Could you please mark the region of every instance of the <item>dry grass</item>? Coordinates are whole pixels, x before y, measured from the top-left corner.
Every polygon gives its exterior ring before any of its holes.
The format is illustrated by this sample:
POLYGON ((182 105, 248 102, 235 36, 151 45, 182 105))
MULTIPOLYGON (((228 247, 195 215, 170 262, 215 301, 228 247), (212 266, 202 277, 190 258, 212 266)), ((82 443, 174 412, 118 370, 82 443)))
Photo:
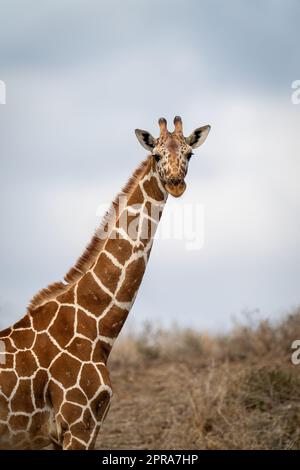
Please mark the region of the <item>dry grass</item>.
POLYGON ((291 364, 291 344, 296 339, 300 339, 300 309, 291 314, 277 326, 271 326, 266 320, 257 326, 236 326, 231 334, 213 337, 187 330, 170 332, 153 331, 148 326, 142 335, 123 337, 116 346, 110 360, 111 377, 114 387, 114 396, 111 408, 98 441, 98 448, 105 449, 300 449, 300 367, 291 364))

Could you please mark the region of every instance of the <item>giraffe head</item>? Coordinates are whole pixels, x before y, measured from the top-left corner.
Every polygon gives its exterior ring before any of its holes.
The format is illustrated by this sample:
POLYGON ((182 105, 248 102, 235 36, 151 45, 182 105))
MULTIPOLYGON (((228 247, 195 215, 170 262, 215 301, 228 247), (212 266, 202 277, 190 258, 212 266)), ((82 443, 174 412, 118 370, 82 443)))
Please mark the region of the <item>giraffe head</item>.
POLYGON ((159 118, 160 136, 156 139, 150 133, 144 130, 136 129, 135 132, 138 139, 142 146, 151 152, 155 160, 158 173, 161 181, 165 189, 173 196, 178 197, 182 195, 186 188, 186 184, 184 180, 187 173, 189 161, 193 154, 192 150, 200 146, 205 140, 210 130, 209 125, 197 128, 187 137, 183 136, 182 119, 177 115, 174 119, 175 128, 173 132, 169 132, 167 128, 167 121, 163 118, 159 118))

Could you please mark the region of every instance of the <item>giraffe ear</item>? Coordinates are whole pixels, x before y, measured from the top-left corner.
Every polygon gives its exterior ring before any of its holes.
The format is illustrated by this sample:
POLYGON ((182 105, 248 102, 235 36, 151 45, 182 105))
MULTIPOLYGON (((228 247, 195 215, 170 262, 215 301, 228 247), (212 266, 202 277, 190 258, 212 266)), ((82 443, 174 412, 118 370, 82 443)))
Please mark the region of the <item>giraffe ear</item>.
POLYGON ((136 129, 135 132, 137 138, 141 145, 147 150, 152 151, 156 144, 156 141, 152 135, 148 132, 144 130, 136 129))
POLYGON ((198 128, 194 130, 190 136, 185 139, 188 145, 189 145, 193 148, 196 148, 203 144, 207 137, 210 131, 211 127, 210 125, 206 125, 198 128))

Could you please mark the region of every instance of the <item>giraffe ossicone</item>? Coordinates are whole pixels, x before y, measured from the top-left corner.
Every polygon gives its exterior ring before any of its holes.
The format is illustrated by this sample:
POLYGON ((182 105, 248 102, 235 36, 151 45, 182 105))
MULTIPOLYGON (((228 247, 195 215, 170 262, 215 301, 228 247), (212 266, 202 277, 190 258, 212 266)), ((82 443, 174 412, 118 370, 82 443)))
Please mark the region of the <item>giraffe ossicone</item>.
POLYGON ((43 448, 51 443, 57 448, 68 449, 93 449, 100 428, 109 408, 112 392, 107 362, 112 346, 124 323, 135 299, 148 261, 156 229, 169 193, 178 198, 185 190, 185 179, 192 150, 203 143, 209 132, 210 126, 199 127, 189 136, 184 138, 181 117, 174 118, 175 131, 169 133, 165 118, 159 119, 160 135, 155 139, 149 132, 137 129, 136 134, 139 141, 150 153, 134 173, 112 205, 85 251, 74 266, 65 276, 65 282, 58 282, 40 291, 32 300, 24 317, 12 326, 0 333, 0 448, 33 449, 43 448))

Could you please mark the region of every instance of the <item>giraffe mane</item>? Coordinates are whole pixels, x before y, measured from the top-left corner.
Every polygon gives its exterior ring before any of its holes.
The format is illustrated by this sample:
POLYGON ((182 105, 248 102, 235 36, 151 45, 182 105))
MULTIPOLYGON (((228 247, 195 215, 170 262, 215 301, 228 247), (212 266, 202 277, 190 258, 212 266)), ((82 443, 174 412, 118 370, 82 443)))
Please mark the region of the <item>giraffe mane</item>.
POLYGON ((71 267, 64 277, 64 281, 55 282, 40 290, 31 300, 28 306, 28 310, 32 311, 51 300, 66 292, 92 267, 105 243, 107 238, 107 232, 105 229, 115 215, 118 206, 119 198, 123 196, 130 196, 136 186, 136 182, 145 174, 145 171, 152 162, 152 156, 148 155, 146 159, 140 164, 121 191, 116 197, 105 214, 99 226, 96 230, 91 240, 73 267, 71 267))

